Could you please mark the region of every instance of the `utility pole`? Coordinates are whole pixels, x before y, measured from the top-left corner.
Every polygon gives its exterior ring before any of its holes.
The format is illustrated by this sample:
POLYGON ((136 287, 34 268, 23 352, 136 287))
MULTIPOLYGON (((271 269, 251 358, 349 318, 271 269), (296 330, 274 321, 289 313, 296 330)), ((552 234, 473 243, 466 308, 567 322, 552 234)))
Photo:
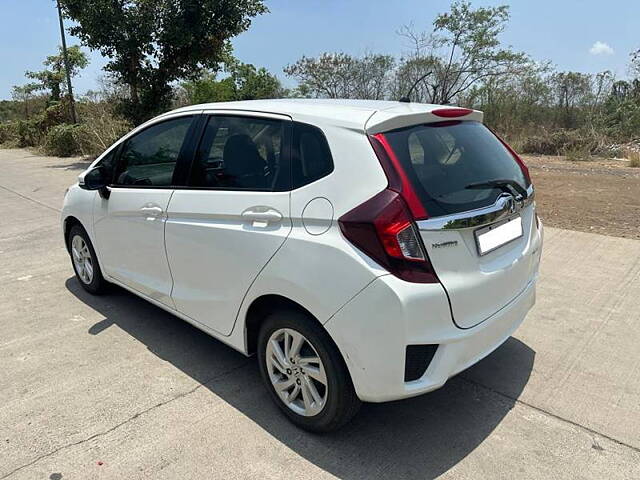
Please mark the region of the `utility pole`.
POLYGON ((64 62, 65 66, 66 76, 70 103, 71 115, 72 120, 74 124, 77 123, 77 118, 73 93, 71 79, 71 74, 69 66, 68 54, 67 51, 65 34, 63 20, 62 12, 60 4, 60 0, 56 0, 57 8, 58 12, 60 29, 64 62))

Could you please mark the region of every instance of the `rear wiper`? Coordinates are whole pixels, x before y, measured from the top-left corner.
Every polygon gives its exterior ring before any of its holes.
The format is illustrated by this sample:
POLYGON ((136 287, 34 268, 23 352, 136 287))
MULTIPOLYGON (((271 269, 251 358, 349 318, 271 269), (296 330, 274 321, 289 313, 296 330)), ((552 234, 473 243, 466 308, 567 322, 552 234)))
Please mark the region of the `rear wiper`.
POLYGON ((514 180, 504 179, 498 179, 485 182, 473 183, 466 186, 465 189, 476 189, 497 188, 507 193, 513 194, 515 190, 515 192, 520 195, 521 195, 524 200, 528 197, 527 190, 514 180))

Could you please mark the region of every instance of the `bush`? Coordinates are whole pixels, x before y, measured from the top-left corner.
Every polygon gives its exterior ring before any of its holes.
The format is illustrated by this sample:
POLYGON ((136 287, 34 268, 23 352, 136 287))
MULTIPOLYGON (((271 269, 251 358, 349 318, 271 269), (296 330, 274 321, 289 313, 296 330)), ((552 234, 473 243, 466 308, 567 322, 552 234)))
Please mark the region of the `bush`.
POLYGON ((82 127, 78 125, 65 124, 61 124, 51 127, 48 131, 45 138, 44 148, 45 152, 49 155, 64 157, 72 156, 81 153, 80 147, 76 139, 77 133, 82 127))
POLYGON ((591 160, 591 153, 588 149, 578 146, 573 147, 569 147, 564 150, 563 155, 565 156, 566 160, 574 162, 579 161, 587 161, 591 160))
POLYGON ((74 131, 74 138, 82 154, 90 156, 97 156, 103 152, 125 134, 132 129, 132 125, 126 120, 111 113, 107 105, 101 104, 95 104, 90 106, 84 105, 85 110, 82 115, 82 123, 78 129, 74 131))
POLYGON ((16 122, 5 122, 0 124, 0 145, 6 145, 17 144, 18 138, 17 133, 16 122))
POLYGON ((19 120, 16 124, 15 130, 17 139, 18 147, 22 148, 40 145, 44 134, 44 133, 41 127, 40 117, 28 120, 19 120))
POLYGON ((596 153, 603 148, 603 140, 592 133, 579 130, 567 130, 561 129, 552 132, 544 131, 527 137, 521 141, 520 151, 523 153, 533 153, 549 155, 569 155, 573 157, 589 155, 596 153))
POLYGON ((629 161, 629 166, 635 168, 640 168, 640 152, 639 150, 635 150, 631 148, 626 148, 624 151, 624 155, 629 161))

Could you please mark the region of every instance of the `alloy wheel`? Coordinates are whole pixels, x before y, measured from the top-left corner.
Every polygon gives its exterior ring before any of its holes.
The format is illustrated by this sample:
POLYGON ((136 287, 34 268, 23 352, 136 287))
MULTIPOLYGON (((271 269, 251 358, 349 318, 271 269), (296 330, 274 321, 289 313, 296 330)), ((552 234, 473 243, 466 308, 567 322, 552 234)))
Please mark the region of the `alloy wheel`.
POLYGON ((79 235, 75 235, 72 240, 71 245, 72 256, 74 265, 79 278, 84 284, 89 285, 93 280, 94 272, 94 268, 91 254, 88 246, 84 239, 79 235))
POLYGON ((290 328, 284 328, 274 331, 267 342, 266 351, 266 363, 269 379, 279 397, 288 408, 300 415, 309 417, 316 415, 321 412, 327 402, 328 386, 325 368, 316 350, 307 338, 300 333, 290 328))

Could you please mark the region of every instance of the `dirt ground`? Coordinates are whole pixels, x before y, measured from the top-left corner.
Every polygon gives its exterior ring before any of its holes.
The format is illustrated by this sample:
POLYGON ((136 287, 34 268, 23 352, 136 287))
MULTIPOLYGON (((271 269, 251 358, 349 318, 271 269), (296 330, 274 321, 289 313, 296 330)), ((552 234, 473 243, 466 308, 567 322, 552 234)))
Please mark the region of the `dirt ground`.
POLYGON ((561 157, 539 156, 524 156, 523 158, 528 166, 536 189, 536 200, 539 214, 545 225, 561 228, 635 239, 640 239, 640 168, 629 168, 625 160, 594 160, 581 162, 569 161, 561 157))

